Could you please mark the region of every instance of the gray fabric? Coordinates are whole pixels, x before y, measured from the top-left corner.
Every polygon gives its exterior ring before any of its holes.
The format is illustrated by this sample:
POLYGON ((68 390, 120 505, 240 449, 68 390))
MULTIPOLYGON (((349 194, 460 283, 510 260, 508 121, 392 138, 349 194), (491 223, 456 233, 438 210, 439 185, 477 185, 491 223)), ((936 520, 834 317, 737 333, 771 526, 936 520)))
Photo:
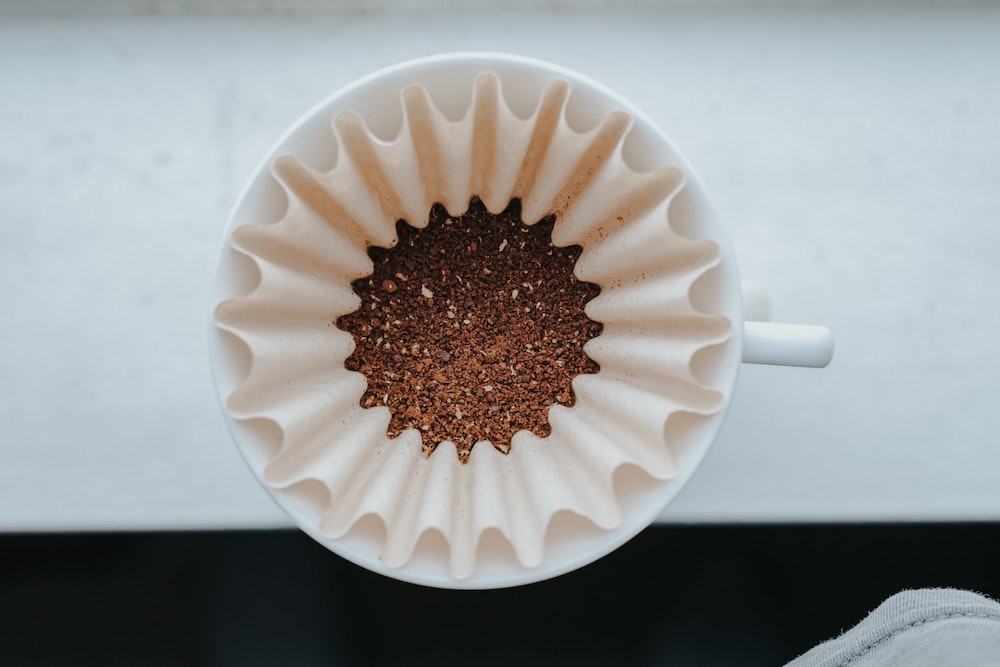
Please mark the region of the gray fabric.
POLYGON ((786 667, 896 667, 961 667, 1000 666, 1000 604, 976 593, 952 589, 922 589, 901 592, 889 598, 858 624, 839 637, 820 644, 790 663, 786 667))

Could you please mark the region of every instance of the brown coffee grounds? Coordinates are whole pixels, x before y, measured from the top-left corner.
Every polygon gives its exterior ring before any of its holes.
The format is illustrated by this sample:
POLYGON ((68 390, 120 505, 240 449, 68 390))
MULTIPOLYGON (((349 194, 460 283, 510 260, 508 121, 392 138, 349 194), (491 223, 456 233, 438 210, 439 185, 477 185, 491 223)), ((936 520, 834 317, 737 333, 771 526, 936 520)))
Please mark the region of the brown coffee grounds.
POLYGON ((554 215, 528 227, 520 218, 520 201, 516 199, 499 215, 490 214, 479 199, 473 199, 466 214, 452 218, 439 203, 431 209, 428 226, 421 231, 400 220, 397 224, 398 244, 390 249, 371 247, 374 274, 352 284, 362 303, 356 312, 340 317, 335 325, 354 336, 357 348, 344 365, 367 376, 368 387, 360 402, 365 407, 383 405, 391 409, 390 438, 411 427, 421 430, 424 450, 429 454, 440 441, 451 440, 465 463, 476 441, 488 440, 506 454, 513 434, 524 429, 543 437, 550 433, 546 410, 555 403, 574 404, 570 381, 577 374, 597 372, 598 366, 581 350, 584 343, 601 332, 601 325, 587 318, 582 307, 600 291, 596 285, 577 280, 571 273, 581 250, 580 246, 557 248, 550 244, 554 215))

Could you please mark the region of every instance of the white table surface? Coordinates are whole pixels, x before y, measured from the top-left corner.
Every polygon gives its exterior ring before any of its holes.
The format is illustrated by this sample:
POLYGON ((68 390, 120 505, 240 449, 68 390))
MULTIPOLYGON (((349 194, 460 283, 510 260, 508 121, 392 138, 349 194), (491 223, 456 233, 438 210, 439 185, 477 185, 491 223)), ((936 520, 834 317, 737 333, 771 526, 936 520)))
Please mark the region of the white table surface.
POLYGON ((552 60, 603 81, 644 109, 667 130, 699 171, 733 237, 743 275, 770 287, 775 319, 829 325, 838 336, 834 363, 824 371, 745 366, 725 428, 696 476, 662 515, 665 521, 1000 520, 1000 18, 998 7, 963 9, 810 9, 394 13, 358 11, 322 14, 23 16, 0 11, 0 530, 263 527, 288 523, 252 476, 231 441, 214 394, 207 361, 208 291, 229 208, 258 160, 283 129, 318 100, 362 74, 397 61, 448 50, 501 50, 552 60))

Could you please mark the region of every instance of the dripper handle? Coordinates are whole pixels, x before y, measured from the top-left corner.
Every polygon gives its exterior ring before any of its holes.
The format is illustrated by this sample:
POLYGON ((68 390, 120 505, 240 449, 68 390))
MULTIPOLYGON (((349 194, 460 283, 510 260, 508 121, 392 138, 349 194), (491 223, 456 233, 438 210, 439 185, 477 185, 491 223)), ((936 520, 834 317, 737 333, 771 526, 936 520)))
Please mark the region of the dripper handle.
POLYGON ((752 321, 744 321, 743 351, 742 362, 747 363, 819 368, 826 367, 832 359, 834 348, 833 332, 825 326, 752 321))

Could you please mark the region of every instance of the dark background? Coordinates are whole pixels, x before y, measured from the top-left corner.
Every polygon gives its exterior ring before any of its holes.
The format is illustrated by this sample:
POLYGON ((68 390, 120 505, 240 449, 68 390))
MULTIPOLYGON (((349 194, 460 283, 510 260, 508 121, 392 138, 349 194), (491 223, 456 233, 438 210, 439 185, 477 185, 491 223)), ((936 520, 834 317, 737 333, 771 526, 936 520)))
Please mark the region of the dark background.
POLYGON ((298 531, 0 536, 0 664, 197 665, 539 665, 562 664, 587 665, 779 665, 854 624, 889 595, 906 588, 939 586, 966 588, 1000 599, 1000 524, 777 526, 653 526, 612 554, 583 569, 546 582, 500 591, 449 591, 424 588, 378 576, 338 558, 298 531))

